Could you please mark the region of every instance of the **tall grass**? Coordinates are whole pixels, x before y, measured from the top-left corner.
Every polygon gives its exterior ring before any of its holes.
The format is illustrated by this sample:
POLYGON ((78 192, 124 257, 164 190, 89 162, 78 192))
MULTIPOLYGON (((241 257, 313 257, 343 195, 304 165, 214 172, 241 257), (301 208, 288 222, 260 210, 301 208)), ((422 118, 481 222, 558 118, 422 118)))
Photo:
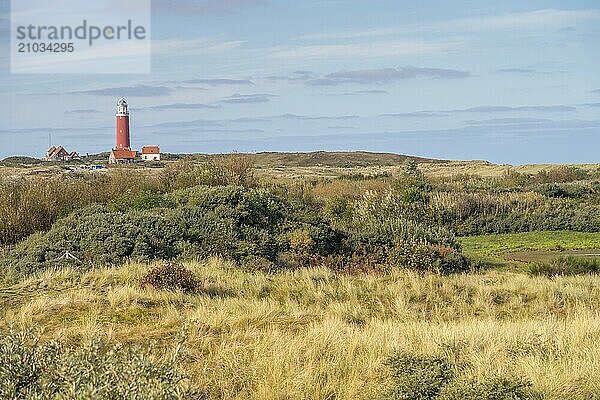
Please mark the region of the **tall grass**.
POLYGON ((495 272, 444 277, 400 271, 387 275, 339 275, 324 269, 305 269, 274 274, 246 273, 218 259, 205 263, 186 263, 202 283, 202 291, 196 294, 140 288, 140 280, 150 267, 142 264, 130 264, 118 269, 97 270, 82 274, 67 270, 45 273, 0 290, 0 326, 45 327, 45 339, 61 337, 77 342, 103 331, 111 342, 147 343, 151 339, 168 348, 183 325, 187 330, 183 371, 199 389, 211 398, 244 399, 372 399, 386 391, 392 382, 384 361, 397 351, 435 355, 441 352, 461 356, 465 379, 487 379, 496 376, 519 376, 532 382, 534 390, 541 392, 549 399, 589 399, 599 395, 600 346, 600 278, 592 276, 547 278, 495 272))

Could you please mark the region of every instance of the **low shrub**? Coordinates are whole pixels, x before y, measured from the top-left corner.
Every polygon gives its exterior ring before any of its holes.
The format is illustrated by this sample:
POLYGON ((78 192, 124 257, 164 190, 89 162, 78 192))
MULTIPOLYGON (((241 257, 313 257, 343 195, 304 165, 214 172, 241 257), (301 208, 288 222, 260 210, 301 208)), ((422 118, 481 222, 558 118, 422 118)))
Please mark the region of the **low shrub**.
POLYGON ((386 364, 391 370, 393 383, 391 388, 387 391, 383 397, 384 400, 427 400, 436 399, 445 385, 449 383, 454 377, 453 365, 448 360, 443 357, 437 356, 416 355, 411 353, 400 352, 387 359, 386 364))
POLYGON ((390 251, 388 257, 389 264, 395 267, 405 268, 421 272, 433 272, 441 274, 445 274, 466 272, 470 270, 470 261, 459 251, 451 247, 437 244, 432 244, 422 241, 403 241, 396 244, 390 251))
POLYGON ((334 222, 347 221, 351 219, 353 211, 353 207, 349 199, 342 197, 338 196, 334 196, 327 199, 323 207, 323 212, 326 217, 334 222))
POLYGON ((54 268, 71 267, 81 270, 87 270, 97 265, 117 264, 129 257, 141 260, 162 259, 171 259, 179 254, 176 245, 180 236, 177 225, 167 217, 146 212, 134 211, 128 213, 112 212, 103 206, 92 206, 72 213, 55 223, 48 232, 35 234, 19 244, 9 255, 12 267, 22 276, 38 271, 54 268))
POLYGON ((127 258, 143 261, 159 259, 223 257, 241 262, 252 257, 263 258, 276 263, 281 253, 289 252, 306 257, 310 255, 322 256, 336 253, 343 250, 344 234, 330 225, 316 210, 299 203, 288 202, 263 189, 245 189, 241 187, 211 187, 201 186, 176 192, 169 200, 178 205, 174 208, 118 211, 105 206, 92 206, 74 212, 56 222, 48 232, 33 235, 18 245, 8 256, 11 267, 21 276, 52 268, 73 267, 80 270, 86 270, 97 266, 118 264, 127 258))
POLYGON ((468 380, 453 383, 445 387, 438 399, 441 400, 531 400, 537 398, 531 388, 531 382, 521 378, 511 377, 495 377, 490 379, 481 381, 477 380, 468 380))
POLYGON ((600 255, 597 257, 573 256, 555 258, 548 262, 539 262, 531 263, 528 268, 528 272, 532 275, 550 276, 571 275, 592 274, 596 274, 600 273, 600 255))
POLYGON ((243 261, 243 266, 246 271, 253 272, 272 273, 279 269, 275 263, 270 260, 263 257, 249 257, 243 261))
POLYGON ((154 288, 154 289, 175 291, 180 290, 187 293, 192 293, 197 291, 202 287, 201 283, 193 273, 182 265, 173 262, 169 262, 152 268, 141 278, 140 284, 143 288, 149 286, 154 288))
POLYGON ((500 376, 484 379, 465 379, 460 373, 462 364, 449 357, 441 355, 421 355, 404 352, 400 352, 393 355, 385 361, 391 372, 392 384, 383 394, 382 400, 531 400, 539 398, 538 394, 532 390, 532 383, 525 379, 508 376, 500 376))
POLYGON ((205 398, 189 384, 184 376, 179 372, 177 363, 181 360, 178 350, 173 351, 170 362, 155 361, 151 354, 151 350, 131 345, 109 345, 102 338, 97 337, 80 347, 70 347, 60 341, 42 342, 39 335, 31 331, 4 330, 0 332, 0 399, 47 399, 51 398, 74 399, 92 398, 97 399, 196 399, 205 398))

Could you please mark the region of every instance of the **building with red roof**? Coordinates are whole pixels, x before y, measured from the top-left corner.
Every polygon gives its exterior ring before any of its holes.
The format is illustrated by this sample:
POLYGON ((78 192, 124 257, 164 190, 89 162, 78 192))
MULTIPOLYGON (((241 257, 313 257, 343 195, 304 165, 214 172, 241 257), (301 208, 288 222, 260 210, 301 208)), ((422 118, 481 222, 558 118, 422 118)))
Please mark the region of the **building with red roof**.
POLYGON ((142 149, 142 161, 159 161, 160 159, 160 147, 158 146, 143 146, 142 149))

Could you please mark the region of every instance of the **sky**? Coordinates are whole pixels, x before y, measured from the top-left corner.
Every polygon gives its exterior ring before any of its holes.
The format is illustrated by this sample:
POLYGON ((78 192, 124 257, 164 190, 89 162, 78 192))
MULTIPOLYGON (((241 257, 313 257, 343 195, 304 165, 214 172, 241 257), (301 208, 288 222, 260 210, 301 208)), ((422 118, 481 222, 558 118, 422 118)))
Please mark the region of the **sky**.
POLYGON ((107 151, 114 146, 116 101, 124 95, 130 105, 132 147, 139 150, 144 145, 159 145, 164 153, 206 153, 280 151, 366 151, 391 152, 443 159, 480 160, 511 164, 600 162, 600 4, 596 1, 520 1, 458 0, 454 1, 320 0, 152 0, 151 73, 14 74, 10 72, 10 3, 0 0, 0 158, 15 155, 43 156, 50 142, 84 154, 107 151))

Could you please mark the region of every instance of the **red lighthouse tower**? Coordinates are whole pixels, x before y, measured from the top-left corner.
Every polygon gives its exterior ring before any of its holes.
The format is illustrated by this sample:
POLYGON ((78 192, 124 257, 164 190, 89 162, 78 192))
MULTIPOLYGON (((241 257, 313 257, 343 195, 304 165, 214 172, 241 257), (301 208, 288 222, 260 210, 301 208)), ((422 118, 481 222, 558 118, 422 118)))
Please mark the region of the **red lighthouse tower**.
POLYGON ((124 97, 119 99, 117 104, 116 123, 116 149, 125 149, 130 150, 131 146, 130 139, 129 116, 128 105, 124 97))
POLYGON ((128 106, 126 100, 122 96, 117 103, 116 124, 116 148, 111 150, 109 157, 109 163, 129 163, 134 162, 137 154, 136 150, 131 150, 130 136, 129 115, 128 106))

